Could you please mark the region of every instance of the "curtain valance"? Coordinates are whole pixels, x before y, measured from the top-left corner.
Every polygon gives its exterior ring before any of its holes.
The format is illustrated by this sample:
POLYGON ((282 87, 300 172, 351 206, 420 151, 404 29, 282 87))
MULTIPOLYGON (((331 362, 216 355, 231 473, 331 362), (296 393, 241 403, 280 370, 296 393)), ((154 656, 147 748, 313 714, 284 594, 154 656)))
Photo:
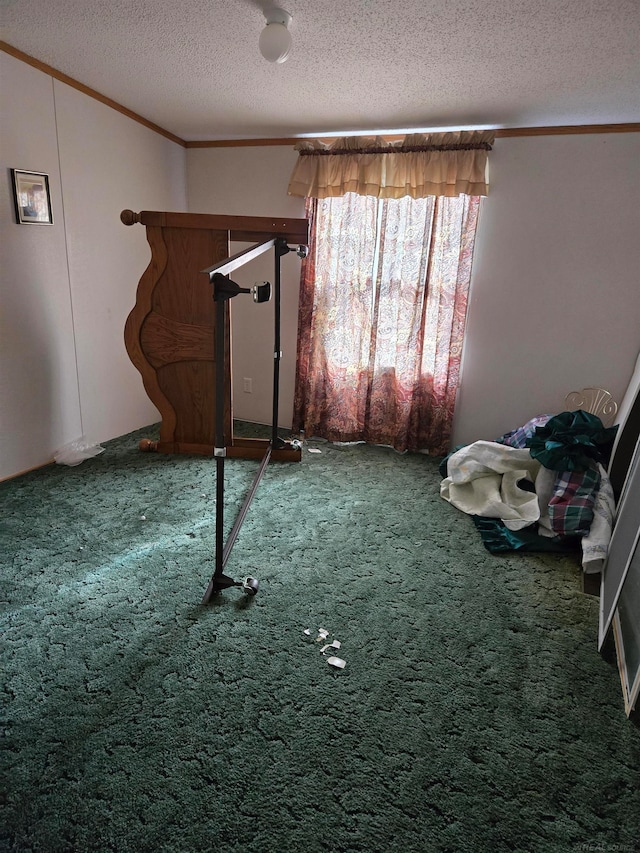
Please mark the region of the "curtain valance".
POLYGON ((299 157, 291 177, 288 189, 288 195, 319 198, 342 196, 349 192, 381 198, 389 198, 438 196, 455 197, 462 193, 472 196, 482 196, 488 193, 486 174, 488 151, 492 148, 495 131, 459 131, 442 133, 406 135, 403 140, 390 142, 380 137, 343 137, 328 145, 320 140, 304 140, 296 145, 299 157))

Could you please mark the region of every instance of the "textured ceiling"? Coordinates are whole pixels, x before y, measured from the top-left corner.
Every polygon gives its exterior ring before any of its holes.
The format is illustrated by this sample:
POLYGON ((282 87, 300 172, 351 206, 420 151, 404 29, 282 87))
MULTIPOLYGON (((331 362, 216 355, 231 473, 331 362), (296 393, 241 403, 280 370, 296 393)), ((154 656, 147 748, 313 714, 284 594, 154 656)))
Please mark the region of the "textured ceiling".
POLYGON ((273 4, 265 0, 0 0, 3 41, 51 66, 185 140, 281 137, 351 131, 488 126, 501 128, 640 122, 640 0, 385 0, 283 0, 282 4, 292 15, 293 48, 288 61, 281 65, 268 64, 258 52, 258 38, 264 25, 263 8, 273 4))

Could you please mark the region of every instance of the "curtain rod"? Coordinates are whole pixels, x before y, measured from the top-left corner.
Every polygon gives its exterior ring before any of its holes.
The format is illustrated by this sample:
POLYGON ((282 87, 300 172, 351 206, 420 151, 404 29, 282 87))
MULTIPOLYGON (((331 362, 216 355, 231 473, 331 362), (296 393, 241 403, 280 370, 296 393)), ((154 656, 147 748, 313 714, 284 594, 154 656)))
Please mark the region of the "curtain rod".
POLYGON ((325 149, 303 149, 298 151, 300 156, 326 156, 352 154, 380 154, 413 153, 436 151, 443 151, 492 150, 492 145, 486 141, 473 144, 466 144, 462 143, 445 145, 404 145, 396 147, 391 146, 377 146, 357 148, 325 149))

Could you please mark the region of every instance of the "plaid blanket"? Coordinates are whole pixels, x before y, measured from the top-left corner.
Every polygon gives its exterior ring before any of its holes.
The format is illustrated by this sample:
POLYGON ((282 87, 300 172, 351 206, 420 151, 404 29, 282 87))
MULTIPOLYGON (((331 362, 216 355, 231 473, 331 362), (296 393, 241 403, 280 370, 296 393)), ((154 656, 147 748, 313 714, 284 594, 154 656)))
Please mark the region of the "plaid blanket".
POLYGON ((527 442, 535 435, 536 428, 544 426, 553 416, 551 415, 541 415, 533 418, 525 424, 507 433, 495 440, 495 442, 518 448, 523 448, 527 446, 527 442))
POLYGON ((594 506, 601 481, 601 475, 595 466, 583 471, 568 471, 558 472, 554 481, 553 494, 548 505, 548 512, 552 529, 557 535, 566 536, 583 536, 589 532, 594 516, 594 506))

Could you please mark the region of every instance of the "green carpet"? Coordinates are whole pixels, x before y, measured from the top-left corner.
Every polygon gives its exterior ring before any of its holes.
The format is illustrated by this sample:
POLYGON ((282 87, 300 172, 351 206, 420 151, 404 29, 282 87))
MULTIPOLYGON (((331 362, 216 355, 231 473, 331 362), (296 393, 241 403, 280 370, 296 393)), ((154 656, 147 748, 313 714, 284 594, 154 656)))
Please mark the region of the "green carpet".
MULTIPOLYGON (((640 730, 626 719, 617 669, 596 652, 598 600, 581 593, 577 559, 559 555, 492 556, 485 550, 471 520, 439 498, 438 460, 364 445, 345 447, 309 441, 301 463, 269 464, 226 567, 227 575, 259 577, 261 590, 253 599, 232 588, 207 607, 199 605, 213 570, 215 465, 210 458, 141 454, 136 442, 157 432, 155 426, 107 443, 105 453, 74 468, 53 465, 1 485, 3 732, 2 851, 91 851, 123 853, 361 853, 638 851, 640 828, 640 730), (319 626, 340 641, 345 670, 330 667, 315 640, 319 626)), ((259 463, 230 459, 227 468, 227 518, 230 527, 259 463)))

